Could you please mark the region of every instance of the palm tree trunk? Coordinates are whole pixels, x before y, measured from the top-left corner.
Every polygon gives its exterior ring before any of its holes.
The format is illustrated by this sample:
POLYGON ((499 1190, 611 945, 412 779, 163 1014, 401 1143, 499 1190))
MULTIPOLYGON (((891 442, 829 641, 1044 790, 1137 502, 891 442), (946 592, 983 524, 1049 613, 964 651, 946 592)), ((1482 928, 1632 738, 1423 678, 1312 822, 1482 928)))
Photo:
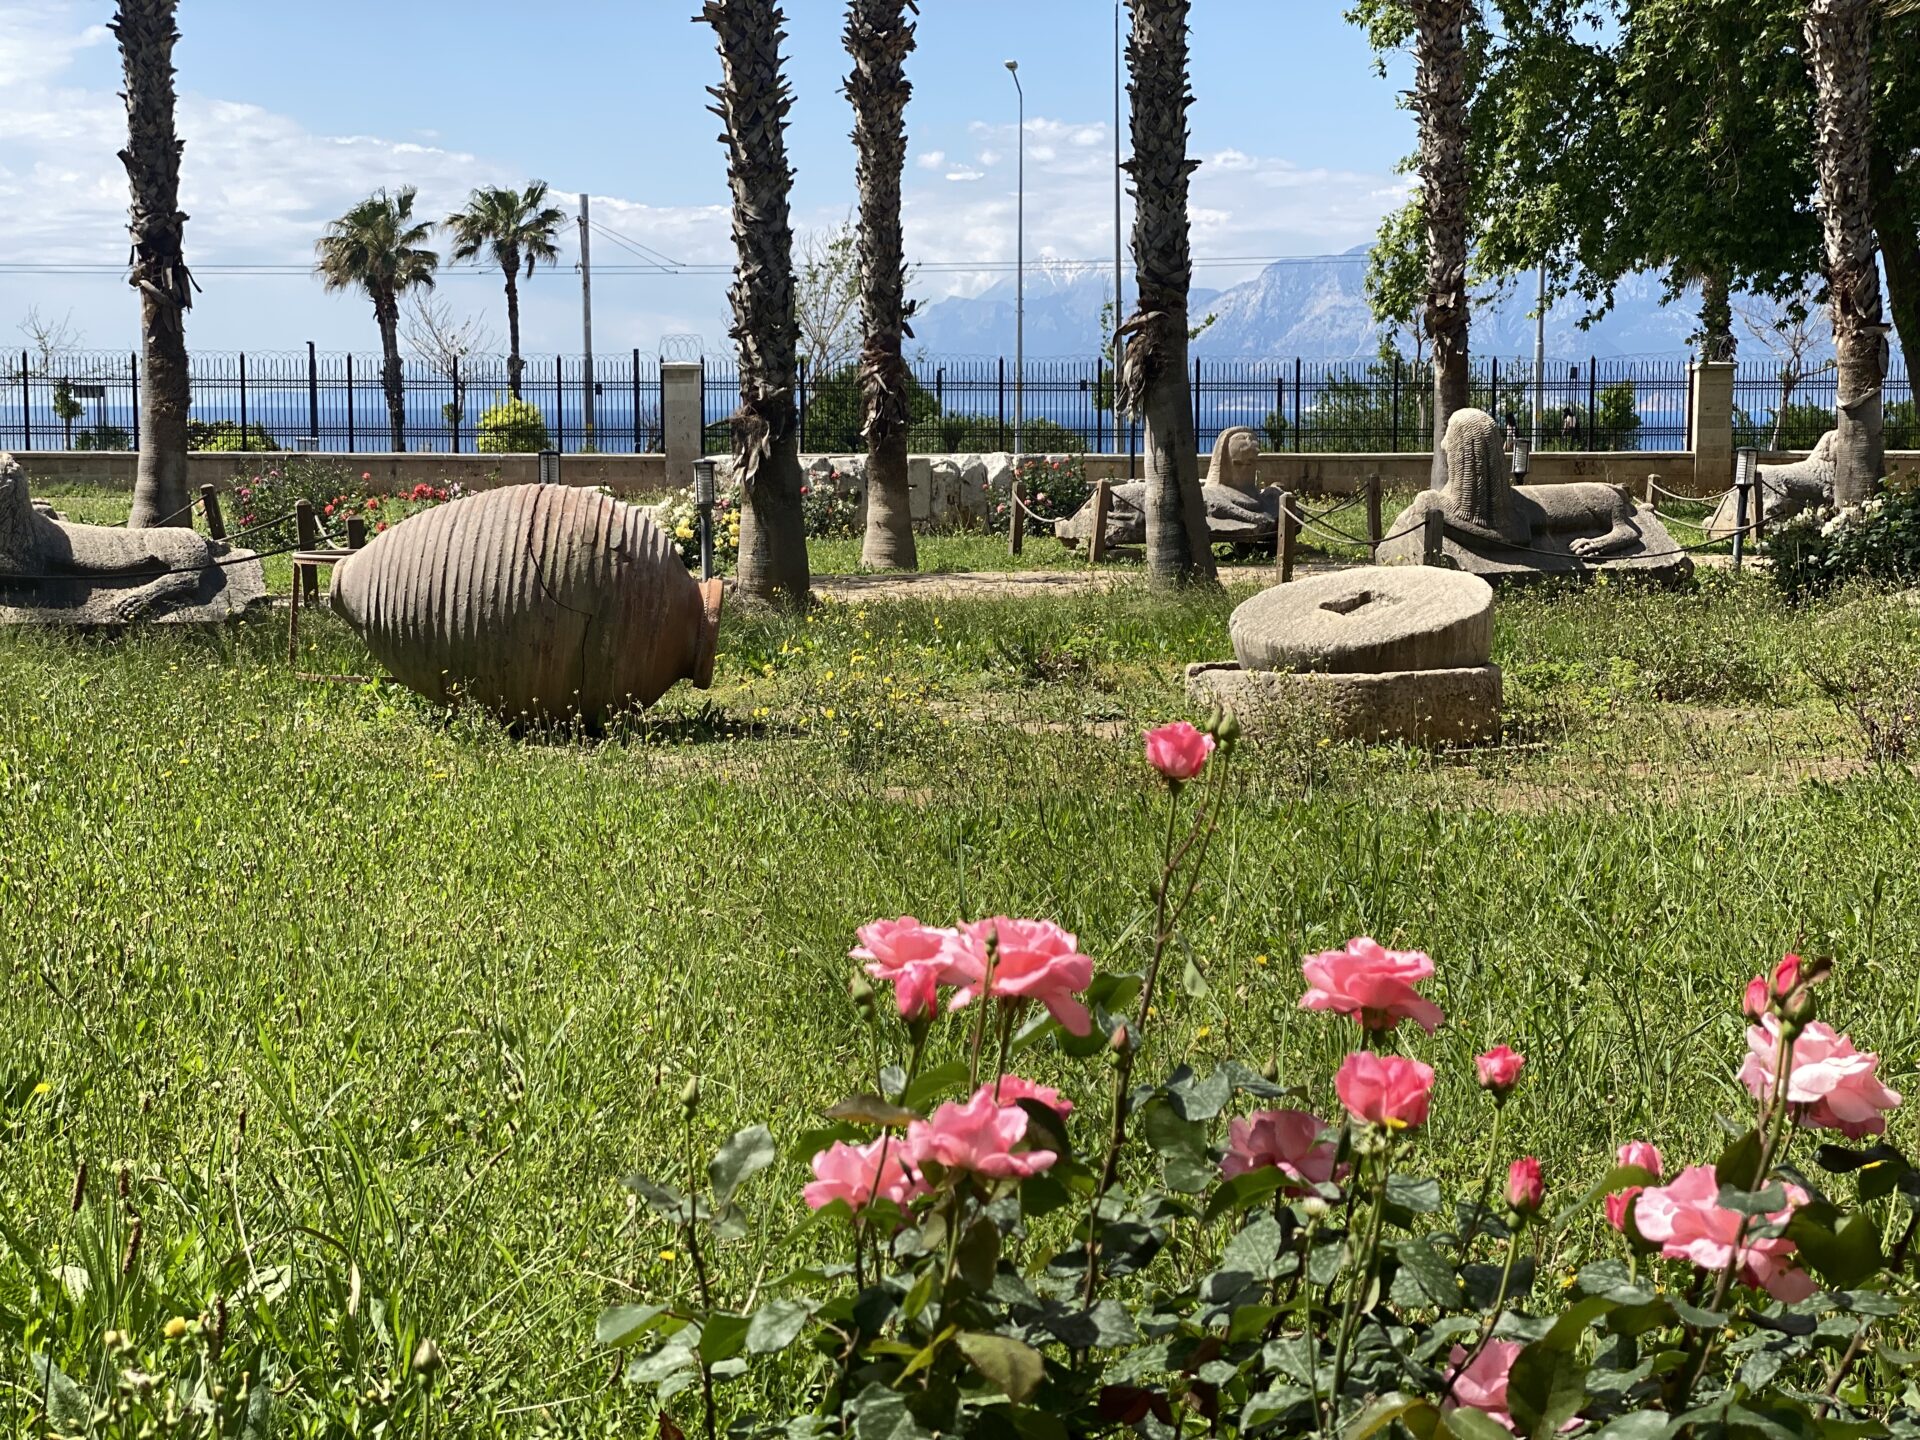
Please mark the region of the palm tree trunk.
POLYGON ((723 65, 723 84, 715 93, 728 151, 737 265, 730 295, 739 360, 740 406, 732 420, 736 469, 742 492, 742 527, 735 583, 743 594, 798 606, 807 602, 810 578, 802 504, 796 403, 798 325, 796 321, 790 207, 792 172, 787 160, 785 129, 791 98, 781 72, 782 13, 774 0, 704 0, 701 17, 714 28, 723 65))
POLYGON ((1433 346, 1433 487, 1445 484, 1444 434, 1452 413, 1470 405, 1469 347, 1469 299, 1467 287, 1468 201, 1465 29, 1470 0, 1413 0, 1417 68, 1413 95, 1420 128, 1419 172, 1429 245, 1426 327, 1433 346))
POLYGON ((1127 49, 1133 155, 1126 168, 1133 179, 1136 207, 1132 246, 1138 273, 1138 307, 1118 332, 1126 341, 1117 399, 1123 411, 1144 415, 1146 564, 1149 581, 1161 585, 1211 583, 1218 579, 1200 481, 1188 369, 1189 297, 1192 270, 1188 210, 1189 177, 1199 163, 1188 158, 1188 0, 1130 0, 1133 21, 1127 49))
POLYGON ((192 525, 187 477, 189 382, 183 315, 191 306, 193 282, 183 257, 184 216, 177 205, 182 144, 175 131, 172 49, 179 36, 175 21, 177 0, 120 0, 112 26, 122 52, 130 140, 120 156, 130 181, 130 228, 133 255, 130 282, 140 292, 142 361, 137 471, 129 526, 192 525))
POLYGON ((398 301, 391 293, 374 295, 375 313, 381 336, 383 357, 381 379, 389 414, 390 450, 395 453, 406 452, 404 401, 404 382, 398 339, 398 301))
POLYGON ((903 336, 909 334, 901 217, 901 188, 907 145, 903 114, 912 90, 903 66, 915 43, 914 26, 905 19, 915 0, 850 0, 843 43, 855 62, 845 88, 854 108, 860 197, 859 242, 864 333, 860 372, 867 449, 867 515, 862 551, 862 565, 881 569, 916 570, 917 553, 911 518, 908 464, 911 376, 902 355, 903 336))
POLYGON ((509 341, 508 374, 510 393, 515 400, 522 398, 522 377, 524 366, 520 348, 520 318, 517 285, 518 265, 505 266, 505 290, 507 306, 509 341))
MULTIPOLYGON (((1886 276, 1888 304, 1904 356, 1920 357, 1920 206, 1916 206, 1913 177, 1902 175, 1895 157, 1885 141, 1876 139, 1872 149, 1870 184, 1872 193, 1874 223, 1886 276)), ((1916 361, 1909 359, 1909 374, 1916 361)))
POLYGON ((1830 305, 1837 358, 1838 387, 1835 498, 1840 505, 1858 504, 1875 494, 1884 471, 1883 390, 1889 359, 1876 253, 1870 177, 1873 129, 1870 37, 1873 0, 1809 0, 1805 27, 1816 98, 1816 153, 1830 305))

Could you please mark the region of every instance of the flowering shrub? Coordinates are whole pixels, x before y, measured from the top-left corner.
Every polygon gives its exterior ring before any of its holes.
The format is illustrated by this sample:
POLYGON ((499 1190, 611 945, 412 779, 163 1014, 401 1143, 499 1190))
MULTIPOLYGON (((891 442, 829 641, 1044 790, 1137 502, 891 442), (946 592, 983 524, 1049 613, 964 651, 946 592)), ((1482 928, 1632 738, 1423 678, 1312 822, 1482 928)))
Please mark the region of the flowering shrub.
POLYGON ((1909 475, 1890 481, 1884 493, 1859 505, 1837 510, 1829 506, 1803 511, 1769 532, 1765 548, 1774 582, 1791 599, 1819 595, 1853 578, 1863 577, 1905 586, 1920 582, 1920 485, 1909 475))
POLYGON ((861 514, 860 496, 850 487, 847 477, 837 470, 829 470, 824 477, 809 475, 804 478, 801 491, 803 519, 806 535, 810 538, 851 537, 860 534, 861 514))
POLYGON ((448 488, 419 483, 400 495, 366 494, 364 487, 372 476, 332 462, 290 460, 236 481, 228 503, 228 528, 231 535, 247 532, 241 540, 248 548, 267 549, 294 545, 297 535, 292 513, 299 500, 309 501, 324 532, 323 543, 344 544, 346 518, 357 513, 365 520, 370 537, 423 510, 462 496, 463 490, 457 482, 448 488))
POLYGON ((660 1434, 720 1433, 723 1389, 756 1365, 785 1367, 756 1392, 786 1399, 738 1417, 727 1433, 743 1437, 1317 1436, 1345 1440, 1538 1440, 1573 1431, 1621 1440, 1852 1440, 1920 1434, 1920 1393, 1905 1384, 1909 1249, 1920 1220, 1920 1173, 1891 1145, 1808 1144, 1806 1131, 1877 1137, 1902 1098, 1878 1079, 1878 1060, 1816 1017, 1830 965, 1790 956, 1746 988, 1747 1055, 1738 1076, 1756 1102, 1711 1157, 1673 1170, 1651 1142, 1630 1142, 1605 1174, 1574 1180, 1502 1150, 1502 1116, 1521 1097, 1527 1058, 1498 1045, 1472 1062, 1490 1112, 1478 1188, 1451 1197, 1417 1169, 1437 1071, 1398 1047, 1446 1023, 1423 987, 1437 971, 1430 956, 1361 939, 1304 960, 1302 1006, 1355 1043, 1333 1076, 1334 1113, 1309 1108, 1318 1084, 1228 1062, 1204 1076, 1183 1064, 1152 1080, 1135 1076, 1170 998, 1160 980, 1228 799, 1235 724, 1215 716, 1209 751, 1172 726, 1147 736, 1147 760, 1164 781, 1167 824, 1143 969, 1095 963, 1058 924, 1002 917, 941 927, 907 915, 858 929, 853 1003, 898 1056, 789 1149, 812 1173, 800 1193, 834 1255, 739 1295, 714 1288, 705 1256, 749 1234, 742 1186, 779 1157, 765 1125, 738 1132, 700 1169, 690 1146, 698 1083, 683 1095, 690 1147, 685 1185, 634 1175, 626 1184, 683 1238, 696 1292, 605 1310, 596 1329, 602 1343, 633 1352, 624 1374, 661 1404, 660 1434), (1601 1205, 1619 1251, 1548 1287, 1536 1282, 1548 1236, 1601 1205), (1106 1106, 1017 1073, 1047 1053, 1112 1070, 1106 1106))
MULTIPOLYGON (((1032 527, 1036 515, 1048 522, 1071 517, 1091 498, 1093 486, 1086 476, 1084 458, 1075 454, 1060 457, 1026 456, 1016 462, 1010 473, 1018 480, 1021 497, 1029 510, 1028 523, 1032 527)), ((1007 529, 1011 507, 1010 487, 1004 480, 987 485, 987 510, 990 529, 1001 530, 1007 529)))
MULTIPOLYGON (((689 570, 697 570, 700 564, 699 513, 693 489, 688 487, 673 493, 655 506, 653 511, 656 521, 670 537, 689 570)), ((713 517, 713 546, 716 568, 724 568, 737 558, 740 538, 741 514, 736 493, 717 494, 713 517)))
POLYGON ((515 454, 540 452, 550 448, 550 435, 543 413, 539 407, 525 400, 509 397, 494 404, 481 413, 477 427, 476 449, 481 453, 515 454))

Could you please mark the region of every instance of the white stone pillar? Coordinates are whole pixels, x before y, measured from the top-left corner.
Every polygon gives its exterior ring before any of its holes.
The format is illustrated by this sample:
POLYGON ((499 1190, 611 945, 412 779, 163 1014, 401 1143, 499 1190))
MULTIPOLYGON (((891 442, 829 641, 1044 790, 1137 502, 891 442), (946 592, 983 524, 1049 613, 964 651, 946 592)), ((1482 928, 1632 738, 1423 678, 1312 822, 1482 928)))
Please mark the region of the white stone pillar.
POLYGON ((661 364, 662 414, 667 485, 677 490, 693 484, 693 463, 702 454, 702 366, 698 363, 671 362, 661 364))
POLYGON ((1695 491, 1701 494, 1715 494, 1733 484, 1734 443, 1733 424, 1735 364, 1731 362, 1697 362, 1690 366, 1690 392, 1688 448, 1693 454, 1695 491))

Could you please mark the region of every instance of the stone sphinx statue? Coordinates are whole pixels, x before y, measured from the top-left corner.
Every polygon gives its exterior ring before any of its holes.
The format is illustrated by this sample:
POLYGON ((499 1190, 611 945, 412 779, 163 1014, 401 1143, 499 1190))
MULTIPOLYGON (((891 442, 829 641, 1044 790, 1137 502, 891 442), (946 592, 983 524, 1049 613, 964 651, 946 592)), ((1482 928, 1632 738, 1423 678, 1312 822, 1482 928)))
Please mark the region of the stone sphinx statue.
POLYGON ((1511 479, 1502 426, 1484 410, 1462 409, 1450 418, 1443 441, 1447 483, 1439 490, 1422 492, 1389 528, 1394 536, 1379 548, 1381 562, 1419 562, 1424 556, 1423 520, 1433 510, 1442 515, 1444 554, 1455 567, 1496 582, 1520 582, 1555 575, 1585 575, 1597 570, 1625 570, 1663 580, 1680 580, 1691 574, 1692 564, 1651 511, 1641 508, 1618 486, 1593 482, 1516 487, 1511 479))
MULTIPOLYGON (((1256 431, 1243 426, 1224 429, 1217 439, 1202 490, 1211 538, 1215 543, 1272 548, 1278 531, 1279 490, 1259 487, 1255 472, 1260 450, 1256 431)), ((1131 481, 1111 486, 1106 524, 1107 549, 1145 544, 1145 481, 1131 481)), ((1055 536, 1071 548, 1091 540, 1095 502, 1091 499, 1073 517, 1055 522, 1055 536)))
POLYGON ((264 580, 258 559, 181 527, 134 529, 66 523, 32 501, 25 475, 13 457, 0 454, 0 622, 116 626, 149 619, 198 620, 224 619, 265 596, 264 580))
MULTIPOLYGON (((1756 469, 1756 484, 1748 499, 1748 522, 1772 527, 1807 509, 1831 503, 1835 476, 1835 453, 1837 430, 1823 433, 1806 460, 1780 465, 1759 465, 1756 469)), ((1737 529, 1738 495, 1730 493, 1723 497, 1705 526, 1708 539, 1730 538, 1737 529)))

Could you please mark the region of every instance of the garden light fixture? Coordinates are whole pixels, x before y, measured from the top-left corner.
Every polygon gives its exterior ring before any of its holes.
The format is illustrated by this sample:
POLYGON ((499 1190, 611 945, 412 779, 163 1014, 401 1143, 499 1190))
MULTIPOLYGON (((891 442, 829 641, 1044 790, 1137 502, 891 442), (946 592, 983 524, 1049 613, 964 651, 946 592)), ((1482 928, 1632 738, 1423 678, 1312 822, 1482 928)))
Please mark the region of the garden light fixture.
POLYGON ((540 484, 560 484, 560 452, 556 450, 541 450, 538 455, 538 475, 540 484))
POLYGON ((703 582, 713 579, 713 514, 716 503, 716 461, 704 457, 694 462, 694 498, 699 517, 701 576, 703 582))
POLYGON ((1511 470, 1515 483, 1525 483, 1530 470, 1531 443, 1524 437, 1516 435, 1512 443, 1511 470))

